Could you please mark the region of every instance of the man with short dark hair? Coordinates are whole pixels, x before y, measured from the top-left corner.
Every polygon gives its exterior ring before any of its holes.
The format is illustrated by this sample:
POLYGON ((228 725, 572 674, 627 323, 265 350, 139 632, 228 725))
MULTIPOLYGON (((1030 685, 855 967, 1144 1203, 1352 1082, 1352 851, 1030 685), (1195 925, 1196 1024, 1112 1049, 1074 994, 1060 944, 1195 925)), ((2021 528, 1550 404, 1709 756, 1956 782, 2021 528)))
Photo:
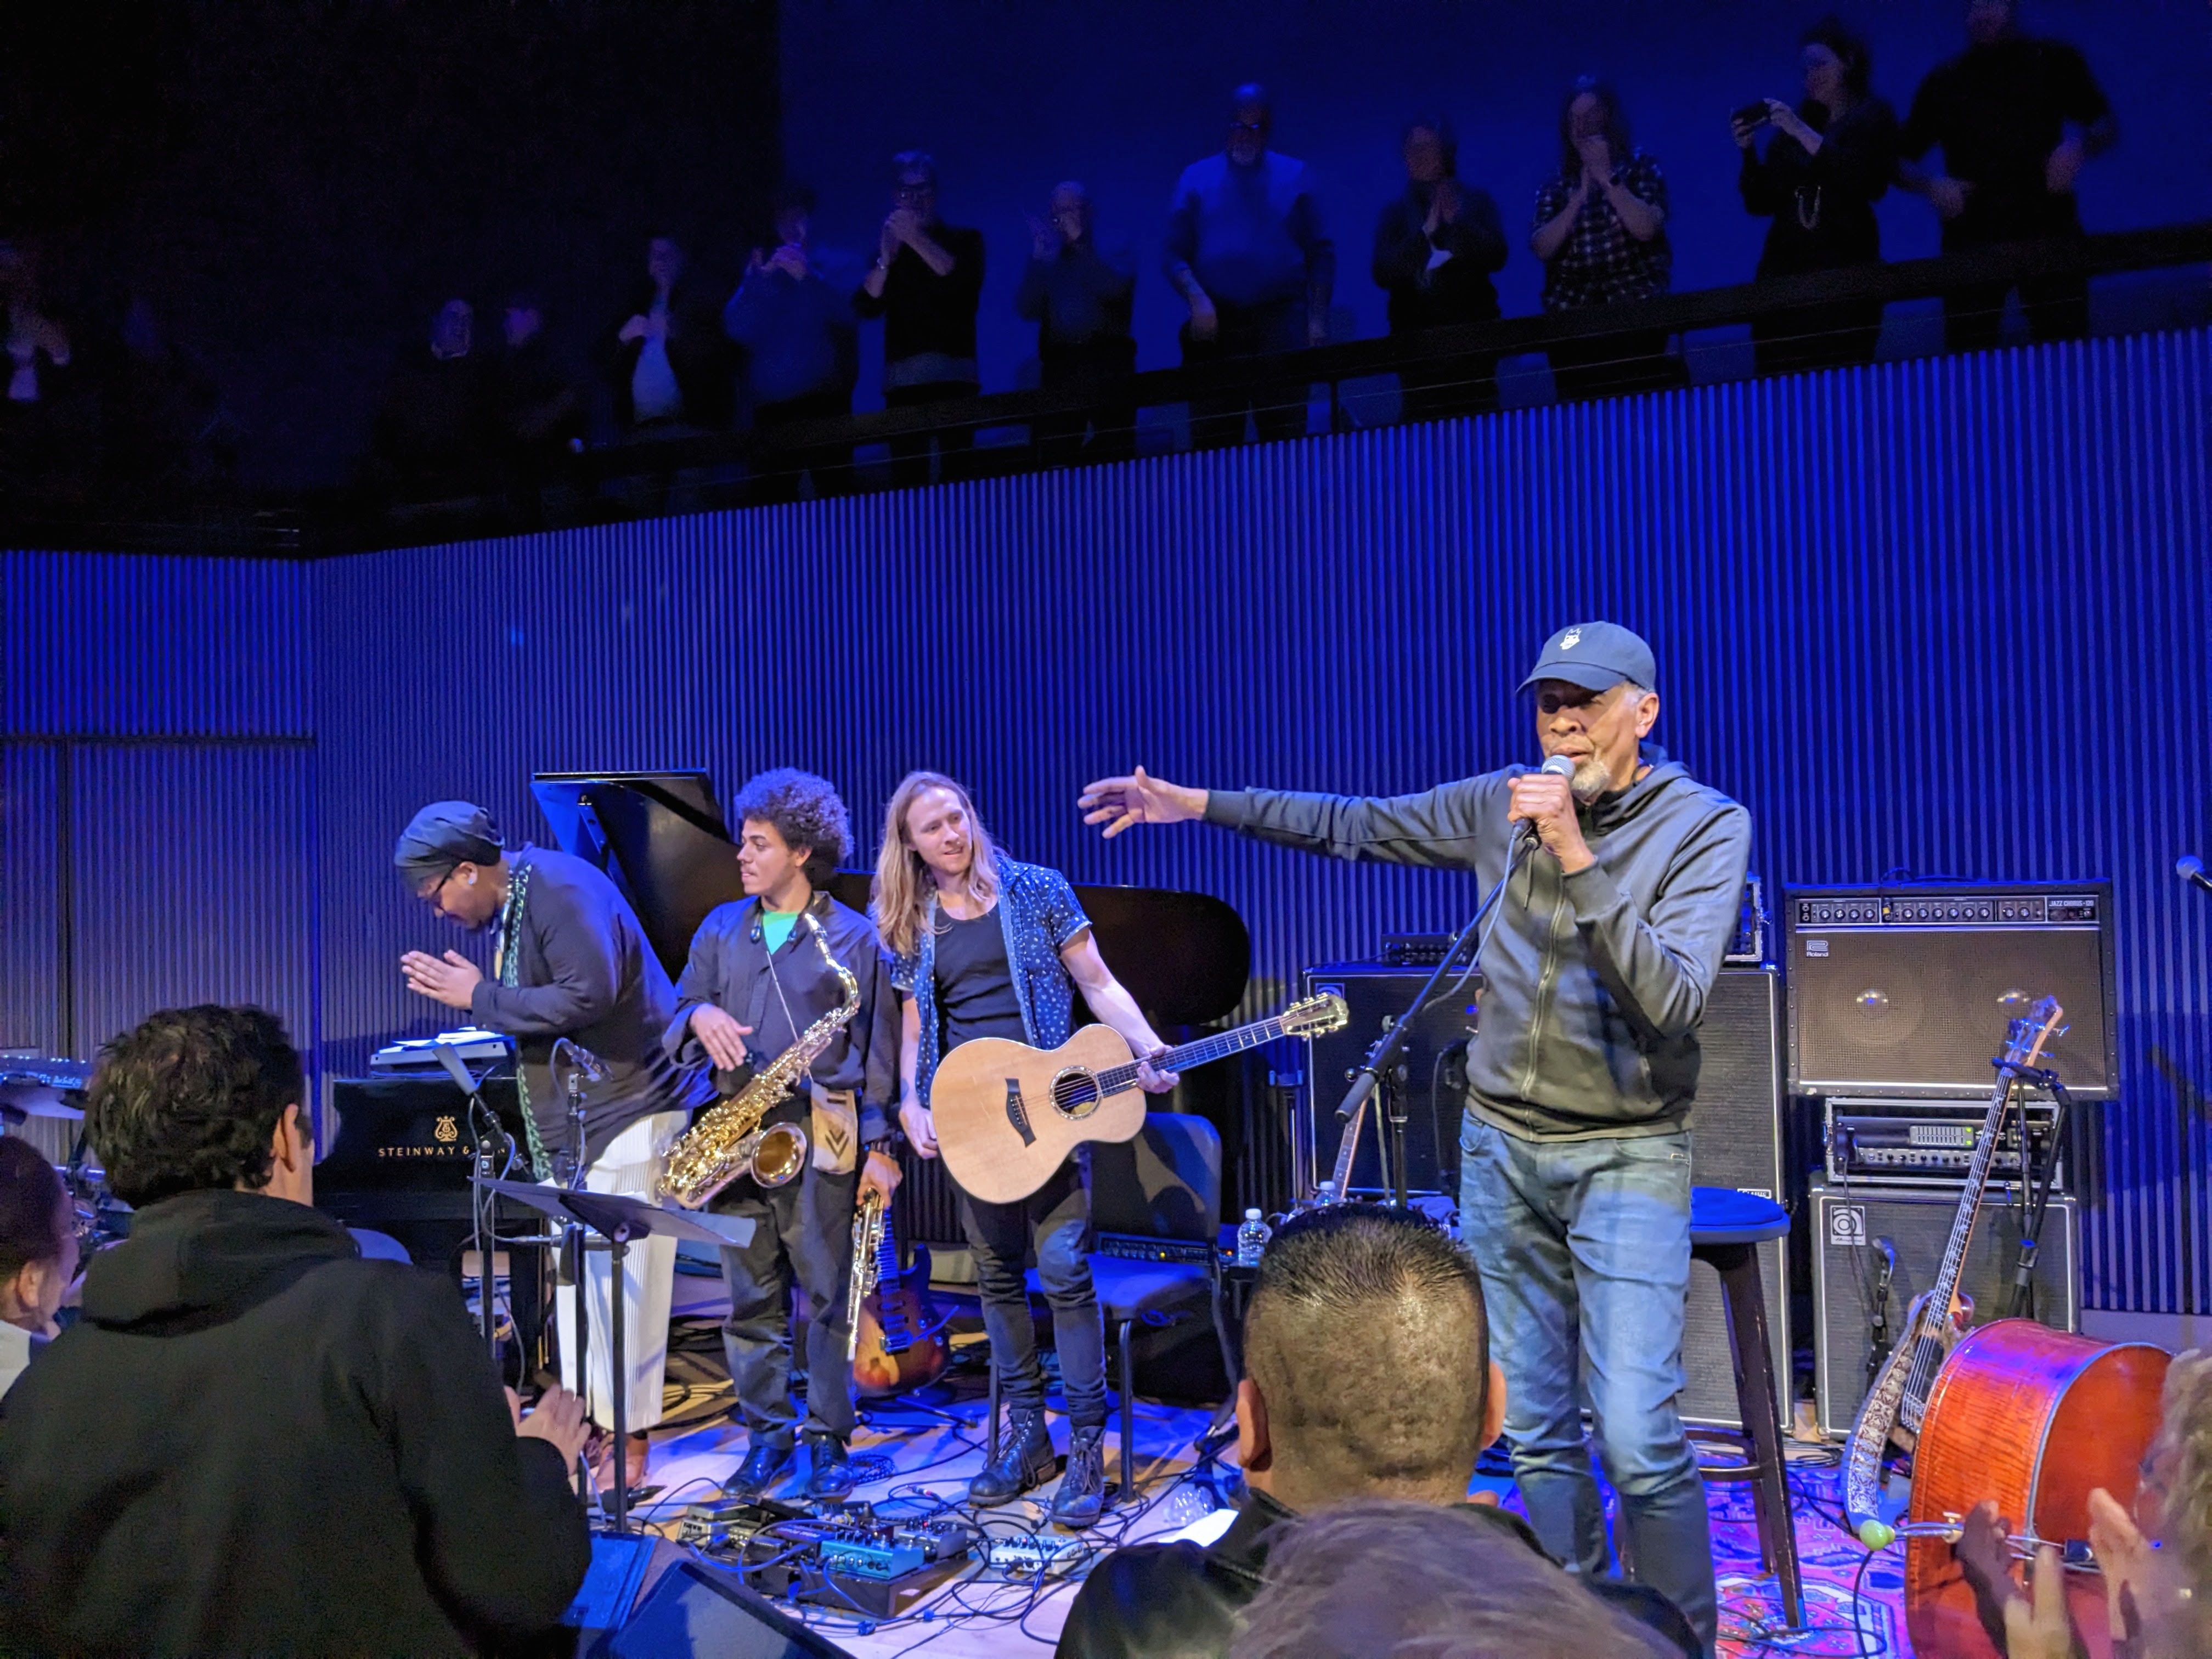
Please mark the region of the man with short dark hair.
POLYGON ((1469 895, 1504 889, 1478 960, 1486 984, 1461 1136, 1462 1234, 1480 1267, 1511 1395, 1507 1424, 1521 1494, 1537 1534, 1554 1557, 1593 1578, 1609 1567, 1606 1517, 1581 1414, 1588 1397, 1630 1571, 1677 1604, 1709 1647, 1717 1631, 1717 1595, 1705 1487, 1679 1412, 1690 1241, 1690 1134, 1705 1004, 1739 915, 1752 831, 1748 812, 1647 741, 1660 714, 1654 655, 1647 641, 1619 623, 1589 621, 1553 633, 1525 680, 1544 769, 1516 763, 1408 795, 1382 798, 1185 787, 1139 773, 1091 783, 1079 802, 1110 836, 1138 823, 1200 819, 1311 853, 1470 872, 1469 895))
POLYGON ((846 1445, 855 1425, 847 1352, 851 1235, 856 1206, 872 1194, 887 1200, 901 1180, 890 1149, 890 1112, 898 1097, 899 1005, 873 925, 820 890, 850 851, 849 815, 826 779, 781 768, 748 780, 732 807, 740 824, 737 859, 746 899, 717 906, 696 932, 663 1041, 678 1062, 713 1065, 718 1082, 734 1095, 822 1020, 851 1008, 806 1072, 762 1120, 763 1129, 803 1139, 803 1166, 781 1186, 739 1175, 713 1201, 713 1209, 754 1221, 750 1240, 720 1251, 732 1307, 722 1335, 739 1412, 749 1431, 748 1455, 723 1488, 729 1496, 756 1499, 780 1476, 801 1432, 809 1449, 808 1496, 841 1499, 854 1486, 846 1445), (802 1413, 791 1395, 793 1285, 807 1309, 806 1404, 802 1413))
POLYGON ((391 1262, 363 1261, 347 1231, 312 1207, 313 1146, 299 1060, 274 1017, 258 1009, 206 1006, 159 1012, 106 1048, 88 1098, 86 1128, 115 1194, 137 1207, 129 1239, 96 1255, 85 1280, 82 1317, 12 1389, 0 1414, 0 1571, 9 1652, 465 1654, 553 1627, 583 1579, 590 1542, 568 1474, 586 1436, 580 1401, 557 1389, 522 1419, 444 1278, 391 1262))
MULTIPOLYGON (((1226 141, 1222 150, 1186 167, 1175 187, 1164 251, 1164 274, 1189 309, 1182 337, 1185 364, 1293 351, 1324 342, 1336 259, 1304 164, 1270 149, 1273 109, 1263 87, 1247 83, 1232 92, 1226 141)), ((1242 442, 1248 410, 1262 441, 1304 435, 1307 426, 1308 385, 1293 372, 1259 380, 1248 390, 1192 398, 1190 415, 1193 447, 1204 448, 1242 442)))
MULTIPOLYGON (((399 965, 409 989, 516 1040, 528 1156, 537 1180, 566 1179, 570 1159, 583 1159, 587 1189, 651 1198, 666 1152, 708 1092, 704 1074, 680 1071, 660 1047, 675 1000, 668 976, 629 902, 606 873, 583 858, 528 845, 508 850, 491 814, 468 801, 441 801, 419 811, 395 846, 394 866, 410 891, 440 916, 473 932, 495 932, 495 972, 488 976, 458 951, 405 952, 399 965), (563 1038, 588 1053, 600 1076, 572 1059, 556 1070, 554 1053, 563 1038), (573 1084, 581 1102, 584 1146, 574 1144, 564 1091, 573 1084)), ((629 1480, 635 1486, 646 1474, 648 1430, 660 1420, 675 1241, 657 1235, 630 1244, 624 1270, 629 1480)), ((585 1394, 595 1422, 612 1426, 610 1351, 611 1267, 605 1253, 587 1253, 587 1390, 575 1377, 574 1297, 555 1297, 563 1379, 585 1394)))
MULTIPOLYGON (((1058 1659, 1205 1659, 1226 1653, 1239 1611, 1257 1594, 1272 1543, 1299 1515, 1357 1498, 1392 1498, 1456 1509, 1492 1529, 1492 1546, 1510 1559, 1524 1552, 1551 1565, 1530 1529, 1487 1495, 1467 1504, 1479 1455, 1498 1434, 1506 1407, 1504 1377, 1491 1357, 1483 1285, 1473 1264, 1445 1234, 1416 1214, 1374 1206, 1343 1204, 1285 1222, 1264 1254, 1245 1322, 1246 1376, 1237 1391, 1237 1448, 1249 1495, 1228 1531, 1209 1547, 1185 1541, 1121 1549, 1102 1561, 1077 1595, 1057 1649, 1058 1659)), ((1679 1613, 1653 1593, 1603 1581, 1583 1581, 1629 1616, 1668 1633, 1686 1655, 1699 1651, 1679 1613)))

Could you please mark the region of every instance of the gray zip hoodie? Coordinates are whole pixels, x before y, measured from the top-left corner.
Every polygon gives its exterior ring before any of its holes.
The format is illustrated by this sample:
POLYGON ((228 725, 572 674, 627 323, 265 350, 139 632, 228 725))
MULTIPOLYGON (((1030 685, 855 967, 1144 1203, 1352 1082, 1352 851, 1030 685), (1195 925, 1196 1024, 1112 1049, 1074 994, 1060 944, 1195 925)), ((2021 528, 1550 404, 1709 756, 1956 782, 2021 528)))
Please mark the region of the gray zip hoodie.
MULTIPOLYGON (((1596 862, 1571 877, 1548 851, 1536 850, 1516 874, 1480 963, 1486 983, 1468 1060, 1470 1112, 1504 1132, 1533 1140, 1559 1140, 1664 1133, 1686 1128, 1700 1066, 1697 1029, 1739 911, 1752 831, 1748 811, 1646 746, 1652 769, 1628 788, 1579 810, 1580 827, 1596 862)), ((1516 765, 1408 796, 1364 798, 1269 791, 1211 792, 1206 818, 1265 841, 1342 857, 1471 871, 1485 892, 1504 875, 1519 827, 1508 820, 1510 781, 1532 769, 1516 765)))

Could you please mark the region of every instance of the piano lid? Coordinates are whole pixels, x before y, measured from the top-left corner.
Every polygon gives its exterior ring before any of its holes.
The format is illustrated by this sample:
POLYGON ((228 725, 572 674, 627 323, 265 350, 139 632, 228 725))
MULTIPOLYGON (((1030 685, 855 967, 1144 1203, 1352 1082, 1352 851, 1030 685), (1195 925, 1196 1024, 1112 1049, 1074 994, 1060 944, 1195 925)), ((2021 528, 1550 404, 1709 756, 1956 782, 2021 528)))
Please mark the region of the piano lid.
MULTIPOLYGON (((605 867, 629 896, 653 945, 672 978, 681 974, 699 924, 719 904, 744 898, 732 842, 708 775, 703 772, 538 774, 532 787, 562 848, 605 867)), ((1240 1004, 1250 974, 1249 933, 1234 908, 1210 895, 1159 889, 1079 885, 1073 890, 1094 925, 1101 952, 1138 1003, 1158 1024, 1200 1025, 1224 1018, 1240 1004)), ((872 872, 842 869, 827 884, 833 897, 865 914, 872 872)))

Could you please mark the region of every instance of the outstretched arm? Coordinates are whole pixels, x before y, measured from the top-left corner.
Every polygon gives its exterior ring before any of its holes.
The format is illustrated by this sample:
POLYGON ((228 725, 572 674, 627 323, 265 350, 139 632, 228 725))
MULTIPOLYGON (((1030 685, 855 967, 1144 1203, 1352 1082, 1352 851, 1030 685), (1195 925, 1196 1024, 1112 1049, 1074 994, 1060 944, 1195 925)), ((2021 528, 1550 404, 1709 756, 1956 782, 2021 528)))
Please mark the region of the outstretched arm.
POLYGON ((1109 838, 1139 823, 1165 823, 1203 817, 1274 843, 1350 860, 1458 868, 1473 867, 1478 849, 1506 834, 1506 819, 1486 779, 1462 780, 1404 797, 1361 797, 1266 791, 1212 791, 1167 783, 1139 769, 1130 775, 1098 780, 1087 786, 1078 799, 1088 823, 1103 824, 1109 838))

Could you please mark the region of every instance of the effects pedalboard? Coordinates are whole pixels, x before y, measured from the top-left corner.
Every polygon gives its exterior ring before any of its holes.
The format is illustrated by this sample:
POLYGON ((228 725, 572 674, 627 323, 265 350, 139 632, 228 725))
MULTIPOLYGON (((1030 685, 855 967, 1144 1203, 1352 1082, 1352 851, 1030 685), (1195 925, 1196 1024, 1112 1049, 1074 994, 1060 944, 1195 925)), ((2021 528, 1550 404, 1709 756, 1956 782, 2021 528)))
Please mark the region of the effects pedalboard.
POLYGON ((894 1618, 963 1568, 971 1557, 976 1530, 957 1520, 879 1521, 865 1504, 822 1516, 776 1502, 724 1502, 693 1505, 679 1521, 678 1541, 733 1554, 747 1583, 766 1597, 827 1607, 854 1616, 881 1620, 894 1618))

